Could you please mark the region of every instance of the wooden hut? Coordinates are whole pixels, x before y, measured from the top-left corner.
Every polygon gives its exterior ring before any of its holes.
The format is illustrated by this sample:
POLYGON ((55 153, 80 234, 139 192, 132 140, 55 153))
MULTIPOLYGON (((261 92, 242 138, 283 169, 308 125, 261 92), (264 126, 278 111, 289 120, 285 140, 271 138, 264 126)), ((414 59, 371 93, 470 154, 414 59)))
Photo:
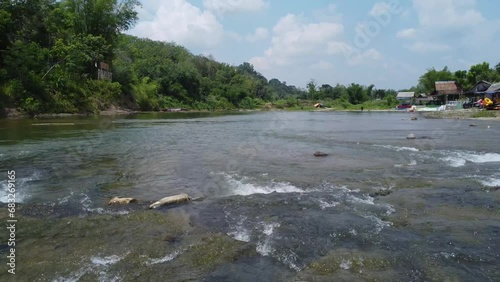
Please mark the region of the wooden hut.
POLYGON ((412 100, 414 98, 415 94, 415 92, 398 92, 396 98, 398 100, 412 100))
POLYGON ((455 81, 436 81, 435 84, 435 91, 433 95, 443 96, 442 100, 446 103, 448 101, 455 101, 460 99, 463 92, 462 87, 455 81))

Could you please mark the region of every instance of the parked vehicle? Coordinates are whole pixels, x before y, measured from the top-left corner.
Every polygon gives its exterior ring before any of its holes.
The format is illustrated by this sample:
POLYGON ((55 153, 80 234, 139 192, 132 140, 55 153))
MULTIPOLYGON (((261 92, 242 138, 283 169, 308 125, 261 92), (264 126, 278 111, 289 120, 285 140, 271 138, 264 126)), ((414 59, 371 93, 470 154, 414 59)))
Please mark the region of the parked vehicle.
POLYGON ((396 107, 397 110, 409 109, 413 107, 412 106, 410 102, 405 102, 401 104, 396 107))
POLYGON ((468 100, 463 103, 463 108, 466 109, 476 107, 480 107, 479 102, 472 98, 469 98, 468 100))

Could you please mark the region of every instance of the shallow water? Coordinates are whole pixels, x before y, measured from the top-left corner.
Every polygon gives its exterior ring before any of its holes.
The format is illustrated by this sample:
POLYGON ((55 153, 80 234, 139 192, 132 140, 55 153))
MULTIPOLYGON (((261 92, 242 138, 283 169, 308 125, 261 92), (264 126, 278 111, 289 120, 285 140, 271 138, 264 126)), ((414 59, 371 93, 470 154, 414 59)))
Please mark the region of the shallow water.
MULTIPOLYGON (((500 148, 498 144, 500 124, 496 121, 426 119, 418 115, 418 120, 410 120, 410 112, 275 112, 223 114, 164 113, 119 117, 0 120, 0 171, 15 170, 18 207, 17 280, 66 281, 194 280, 199 281, 268 281, 395 280, 410 281, 500 281, 500 220, 500 148), (146 208, 153 200, 183 192, 201 200, 151 211, 146 208), (107 201, 114 196, 135 197, 140 203, 127 206, 106 206, 107 201), (327 157, 313 157, 315 150, 329 153, 327 157), (405 138, 410 133, 416 134, 415 141, 405 138)), ((5 172, 0 181, 0 200, 7 202, 7 176, 5 172)), ((5 269, 1 269, 0 279, 14 279, 5 269)), ((0 242, 2 258, 7 256, 6 242, 0 242)), ((7 210, 1 209, 1 220, 7 221, 7 210)))

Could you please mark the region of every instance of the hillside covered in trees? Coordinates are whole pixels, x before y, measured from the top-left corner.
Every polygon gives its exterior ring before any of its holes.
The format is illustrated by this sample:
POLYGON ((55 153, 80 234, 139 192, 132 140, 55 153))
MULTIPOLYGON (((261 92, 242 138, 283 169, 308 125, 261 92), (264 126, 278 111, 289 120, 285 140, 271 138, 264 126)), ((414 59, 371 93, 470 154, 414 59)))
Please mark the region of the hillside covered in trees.
POLYGON ((335 100, 346 107, 351 104, 358 104, 375 98, 394 97, 395 91, 375 90, 373 86, 366 87, 356 84, 331 86, 327 84, 319 86, 312 80, 307 86, 307 90, 290 85, 275 78, 269 80, 254 70, 252 65, 245 62, 238 66, 217 62, 214 58, 193 54, 181 46, 175 44, 142 39, 122 34, 133 26, 138 19, 135 10, 140 4, 137 0, 25 0, 21 1, 2 1, 0 5, 0 53, 0 107, 16 108, 30 115, 41 113, 94 113, 114 105, 139 110, 158 110, 164 108, 179 107, 197 110, 211 110, 254 109, 271 102, 277 108, 298 107, 299 99, 320 100, 331 103, 335 100), (98 72, 102 62, 110 66, 112 80, 98 79, 98 72))
MULTIPOLYGON (((312 78, 305 88, 296 87, 274 78, 269 80, 255 70, 251 64, 244 62, 237 66, 219 62, 210 56, 194 55, 185 48, 174 43, 159 42, 123 34, 138 21, 136 9, 141 4, 136 0, 18 0, 0 2, 0 95, 0 108, 15 108, 29 115, 44 113, 95 113, 113 106, 149 111, 167 108, 185 108, 193 110, 225 110, 262 108, 270 105, 274 108, 299 108, 319 101, 328 106, 343 109, 352 108, 354 104, 389 108, 396 104, 396 90, 376 89, 374 85, 365 86, 354 83, 346 86, 325 84, 319 85, 312 78)), ((431 69, 421 77, 418 86, 411 89, 429 93, 435 80, 455 79, 469 86, 479 79, 497 80, 500 66, 493 70, 486 63, 475 66, 469 71, 460 71, 452 73, 446 68, 441 71, 431 69)))

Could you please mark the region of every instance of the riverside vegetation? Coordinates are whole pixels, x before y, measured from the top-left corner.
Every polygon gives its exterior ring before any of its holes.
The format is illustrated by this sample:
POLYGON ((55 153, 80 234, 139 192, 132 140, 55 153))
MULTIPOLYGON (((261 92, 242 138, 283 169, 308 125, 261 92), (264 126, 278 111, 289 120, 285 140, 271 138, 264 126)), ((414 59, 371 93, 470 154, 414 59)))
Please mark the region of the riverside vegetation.
MULTIPOLYGON (((13 108, 31 116, 43 113, 97 113, 115 106, 134 110, 155 111, 167 108, 183 108, 202 111, 249 109, 286 109, 297 110, 312 109, 314 103, 320 102, 326 107, 344 110, 375 109, 392 109, 397 103, 395 90, 376 89, 374 85, 365 86, 354 83, 346 86, 338 84, 334 86, 327 84, 318 85, 312 78, 305 88, 296 87, 274 78, 269 80, 255 70, 251 64, 244 62, 238 66, 217 62, 212 56, 194 55, 185 48, 174 43, 159 42, 123 34, 132 27, 138 19, 136 8, 142 4, 136 0, 32 0, 28 1, 1 1, 0 9, 0 109, 13 108), (98 67, 101 62, 111 65, 112 81, 98 79, 98 67)), ((429 69, 420 79, 418 85, 407 90, 428 92, 433 90, 435 80, 456 79, 466 87, 482 79, 493 81, 500 77, 500 66, 490 70, 488 62, 471 67, 470 72, 464 71, 450 72, 446 67, 440 71, 429 69)))

